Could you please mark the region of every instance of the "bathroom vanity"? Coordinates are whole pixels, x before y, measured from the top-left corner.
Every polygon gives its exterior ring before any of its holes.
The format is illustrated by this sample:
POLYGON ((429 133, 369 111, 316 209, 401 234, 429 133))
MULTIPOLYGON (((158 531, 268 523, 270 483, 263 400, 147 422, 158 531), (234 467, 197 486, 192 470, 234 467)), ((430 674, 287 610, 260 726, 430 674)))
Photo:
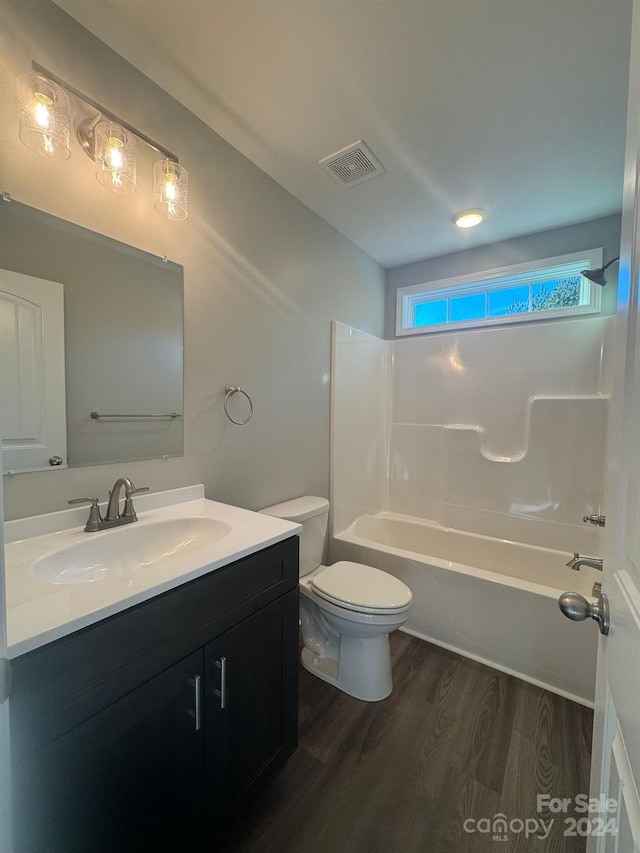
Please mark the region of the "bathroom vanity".
MULTIPOLYGON (((173 580, 171 589, 149 590, 146 599, 36 648, 14 658, 11 713, 16 851, 121 851, 129 849, 166 849, 170 838, 185 842, 195 828, 214 833, 217 819, 281 768, 297 744, 298 542, 294 525, 266 535, 264 530, 256 537, 273 544, 251 546, 253 552, 219 566, 208 562, 196 578, 173 580)), ((196 518, 193 502, 177 508, 184 518, 196 518)), ((249 525, 255 514, 237 510, 249 525)), ((67 592, 87 585, 69 583, 67 592)))

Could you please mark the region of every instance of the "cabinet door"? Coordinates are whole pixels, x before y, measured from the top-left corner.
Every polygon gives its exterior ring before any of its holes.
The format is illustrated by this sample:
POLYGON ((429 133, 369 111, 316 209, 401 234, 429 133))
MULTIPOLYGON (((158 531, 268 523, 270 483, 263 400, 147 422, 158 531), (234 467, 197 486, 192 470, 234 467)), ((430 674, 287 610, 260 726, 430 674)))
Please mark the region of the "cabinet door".
POLYGON ((280 769, 297 745, 298 592, 297 588, 205 646, 205 769, 206 789, 205 816, 213 816, 230 807, 258 778, 264 778, 280 769))
POLYGON ((203 651, 199 650, 133 691, 70 732, 34 754, 16 762, 15 849, 51 853, 55 851, 110 851, 164 849, 151 844, 156 837, 165 841, 182 828, 188 830, 190 816, 200 811, 203 780, 203 734, 200 714, 202 675, 203 651))

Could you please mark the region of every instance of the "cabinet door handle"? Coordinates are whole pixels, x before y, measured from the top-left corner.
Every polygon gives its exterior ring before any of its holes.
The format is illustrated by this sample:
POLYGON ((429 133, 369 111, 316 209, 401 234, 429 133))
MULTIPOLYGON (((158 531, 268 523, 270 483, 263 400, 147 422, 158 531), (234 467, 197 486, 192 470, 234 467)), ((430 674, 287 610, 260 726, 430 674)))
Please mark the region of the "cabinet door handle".
POLYGON ((200 731, 202 722, 201 693, 201 675, 196 675, 194 679, 195 716, 195 730, 200 731))
POLYGON ((200 731, 202 722, 201 688, 201 677, 199 674, 188 680, 189 684, 194 688, 194 711, 188 713, 195 719, 195 730, 196 732, 200 731))
POLYGON ((227 669, 227 660, 225 656, 221 656, 220 660, 216 660, 215 663, 216 667, 220 670, 220 688, 214 691, 215 695, 219 697, 220 701, 220 709, 225 709, 227 697, 226 695, 227 691, 226 683, 227 669))

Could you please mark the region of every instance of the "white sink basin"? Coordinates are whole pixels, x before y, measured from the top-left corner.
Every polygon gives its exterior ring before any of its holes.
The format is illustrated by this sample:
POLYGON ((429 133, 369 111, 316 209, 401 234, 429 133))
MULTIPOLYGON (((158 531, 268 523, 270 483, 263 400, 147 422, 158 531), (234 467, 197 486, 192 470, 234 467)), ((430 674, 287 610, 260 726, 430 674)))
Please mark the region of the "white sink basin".
POLYGON ((262 514, 205 499, 202 484, 136 496, 137 522, 94 533, 85 533, 86 511, 84 507, 11 521, 4 523, 8 654, 12 658, 31 651, 197 578, 231 564, 300 532, 301 526, 262 514))
POLYGON ((34 576, 39 580, 54 584, 66 584, 87 583, 115 577, 125 578, 147 568, 158 566, 177 557, 187 556, 204 549, 227 536, 232 529, 230 524, 210 517, 181 517, 143 524, 139 522, 127 524, 101 533, 90 534, 88 538, 45 555, 36 560, 31 567, 34 576))

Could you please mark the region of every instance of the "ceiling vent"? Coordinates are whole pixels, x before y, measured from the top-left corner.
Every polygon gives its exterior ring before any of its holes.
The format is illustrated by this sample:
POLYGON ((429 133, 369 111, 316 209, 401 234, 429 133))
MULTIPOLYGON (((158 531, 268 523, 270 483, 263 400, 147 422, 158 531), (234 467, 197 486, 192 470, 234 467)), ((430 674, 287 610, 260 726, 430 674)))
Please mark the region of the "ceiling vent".
POLYGON ((384 173, 386 169, 361 139, 355 143, 346 147, 319 161, 320 165, 324 167, 338 183, 348 186, 354 186, 384 173))

